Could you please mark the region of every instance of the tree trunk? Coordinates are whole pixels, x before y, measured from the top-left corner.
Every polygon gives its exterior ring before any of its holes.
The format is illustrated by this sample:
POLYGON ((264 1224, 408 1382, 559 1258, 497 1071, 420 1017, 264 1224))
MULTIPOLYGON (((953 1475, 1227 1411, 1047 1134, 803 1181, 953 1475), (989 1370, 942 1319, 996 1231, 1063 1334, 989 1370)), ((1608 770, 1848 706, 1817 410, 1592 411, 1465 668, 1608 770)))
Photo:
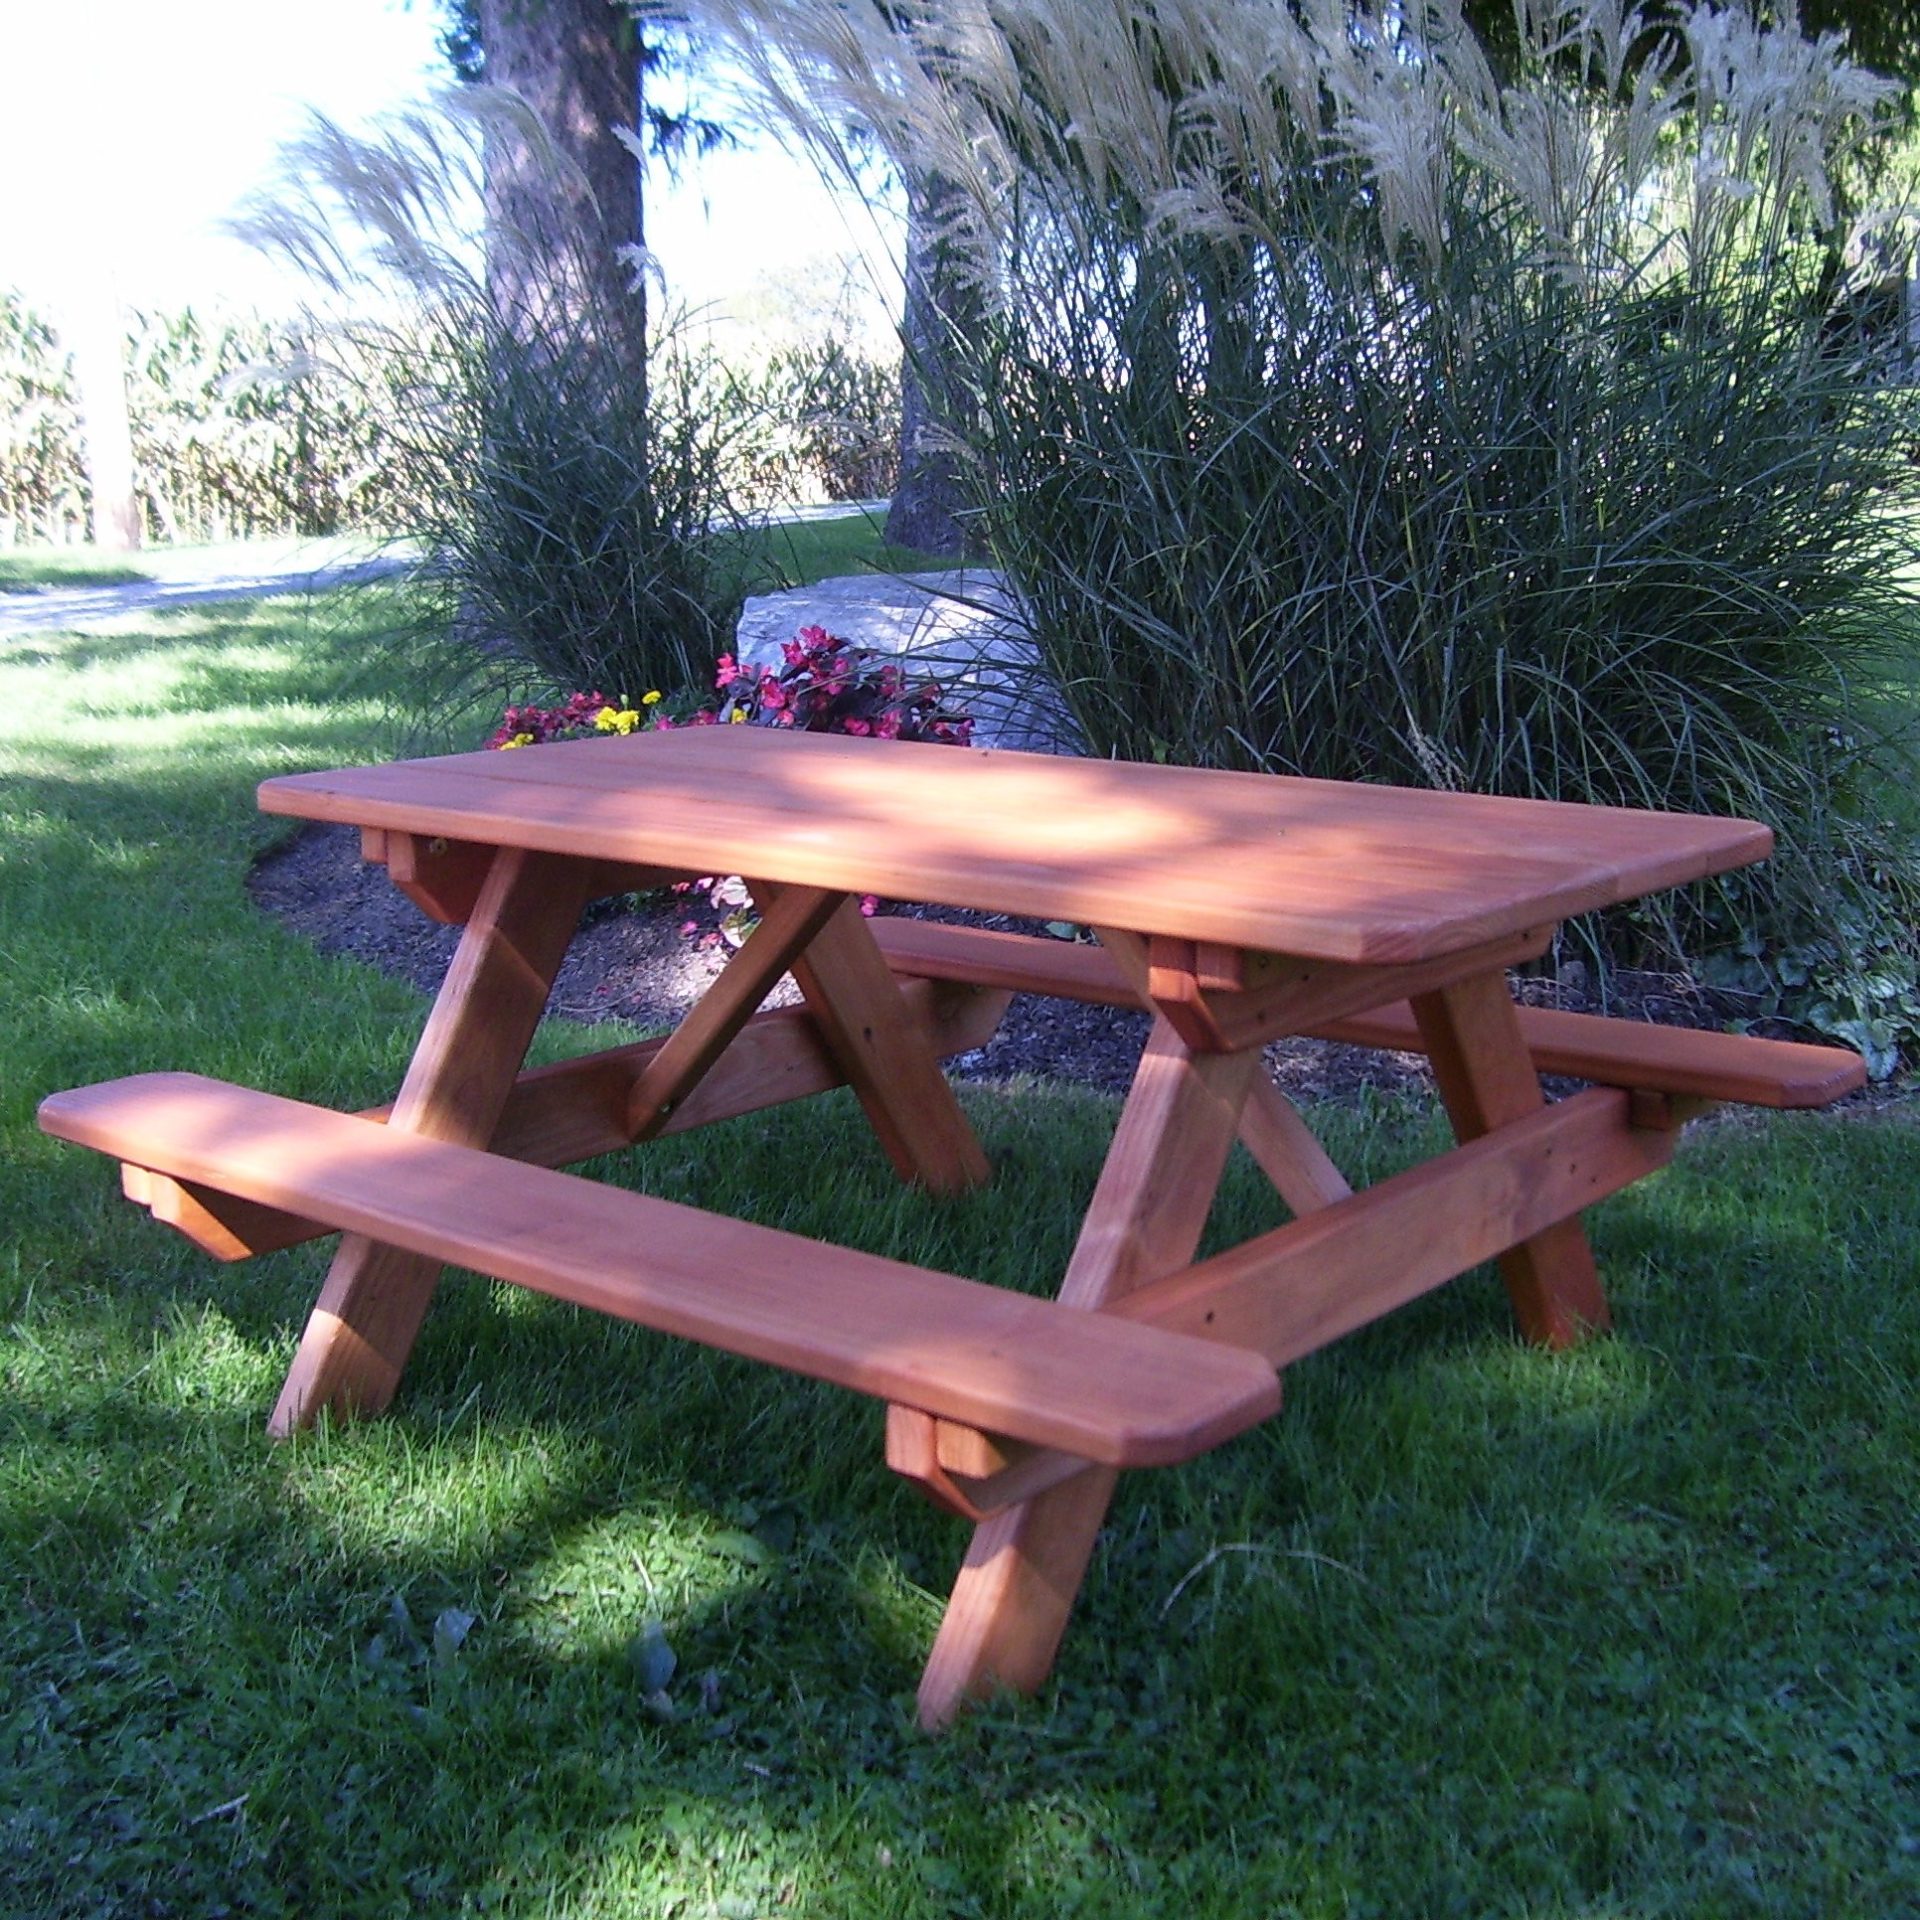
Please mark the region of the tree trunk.
POLYGON ((899 473, 885 527, 887 541, 929 553, 954 554, 970 549, 961 516, 966 503, 950 438, 953 425, 963 418, 960 388, 952 365, 951 336, 978 304, 957 273, 939 233, 939 216, 951 188, 936 180, 911 183, 908 196, 899 473))
POLYGON ((68 342, 74 358, 91 504, 91 539, 96 546, 111 551, 134 551, 142 545, 142 521, 135 493, 129 410, 126 391, 124 329, 117 301, 104 281, 76 294, 68 319, 68 342))
POLYGON ((478 11, 487 82, 515 91, 528 103, 577 174, 564 178, 523 145, 503 139, 488 151, 486 173, 490 279, 507 314, 557 301, 568 314, 617 315, 631 364, 644 368, 647 317, 644 291, 632 293, 633 271, 616 250, 644 244, 643 192, 640 165, 611 129, 643 125, 641 37, 631 18, 605 0, 480 0, 478 11))

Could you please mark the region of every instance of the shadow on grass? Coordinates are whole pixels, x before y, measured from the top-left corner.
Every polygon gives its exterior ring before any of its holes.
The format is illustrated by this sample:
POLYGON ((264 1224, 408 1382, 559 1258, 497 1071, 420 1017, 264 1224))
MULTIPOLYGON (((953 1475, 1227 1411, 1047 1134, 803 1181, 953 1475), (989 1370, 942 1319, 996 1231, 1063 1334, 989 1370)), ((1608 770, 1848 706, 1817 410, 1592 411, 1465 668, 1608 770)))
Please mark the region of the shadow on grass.
MULTIPOLYGON (((1244 1670, 1222 1698, 1214 1663, 1140 1632, 1195 1545, 1188 1502, 1131 1495, 1119 1513, 1055 1701, 993 1709, 937 1746, 910 1729, 910 1696, 931 1615, 916 1587, 941 1582, 959 1540, 883 1487, 875 1427, 805 1389, 770 1392, 732 1366, 676 1357, 663 1372, 625 1343, 635 1436, 619 1442, 568 1393, 605 1396, 604 1376, 574 1360, 541 1376, 557 1397, 527 1418, 524 1369, 511 1390, 437 1408, 430 1355, 423 1399, 378 1430, 319 1434, 268 1460, 253 1408, 116 1406, 96 1416, 150 1463, 132 1531, 100 1526, 89 1490, 49 1476, 36 1499, 12 1502, 8 1531, 60 1542, 62 1560, 104 1588, 78 1608, 31 1594, 39 1644, 15 1660, 20 1689, 45 1706, 15 1791, 47 1816, 46 1848, 27 1851, 16 1888, 40 1910, 253 1911, 548 1911, 554 1898, 646 1892, 661 1903, 706 1894, 775 1907, 784 1885, 833 1911, 945 1911, 956 1893, 1008 1911, 1059 1912, 1047 1865, 1075 1866, 1088 1893, 1152 1887, 1178 1861, 1221 1895, 1247 1872, 1206 1821, 1224 1803, 1252 1816, 1268 1713, 1319 1739, 1278 1674, 1244 1670), (439 1502, 474 1503, 462 1475, 481 1476, 502 1510, 435 1538, 439 1502), (82 1809, 100 1843, 75 1853, 63 1810, 82 1809), (677 1387, 670 1421, 646 1417, 662 1384, 677 1387), (782 1487, 800 1444, 807 1485, 782 1487), (1170 1754, 1206 1778, 1163 1778, 1170 1754)), ((17 1431, 57 1423, 66 1446, 86 1446, 96 1415, 28 1399, 11 1409, 17 1431)))
MULTIPOLYGON (((884 1475, 877 1408, 746 1364, 465 1279, 445 1284, 394 1415, 273 1449, 259 1431, 324 1250, 218 1271, 183 1253, 139 1270, 155 1229, 114 1229, 80 1298, 38 1296, 21 1326, 49 1368, 10 1375, 4 1531, 24 1585, 11 1630, 22 1884, 40 1911, 631 1912, 1009 1913, 1491 1911, 1525 1888, 1529 1913, 1832 1910, 1833 1891, 1905 1884, 1882 1780, 1914 1682, 1885 1677, 1899 1592, 1874 1597, 1859 1540, 1794 1538, 1786 1515, 1820 1489, 1836 1440, 1870 1412, 1886 1427, 1890 1382, 1831 1380, 1835 1346, 1789 1312, 1796 1274, 1832 1266, 1832 1242, 1782 1195, 1733 1236, 1662 1184, 1605 1210, 1599 1237, 1631 1335, 1556 1361, 1514 1346, 1496 1285, 1470 1280, 1294 1370, 1282 1419, 1189 1469, 1126 1479, 1053 1688, 1036 1703, 997 1703, 938 1743, 911 1729, 911 1691, 964 1535, 884 1475), (1723 1350, 1731 1330, 1764 1366, 1744 1379, 1723 1350), (1810 1656, 1828 1676, 1816 1701, 1793 1690, 1810 1656)), ((821 1168, 779 1223, 829 1234, 852 1218, 898 1254, 1048 1287, 1064 1248, 1004 1226, 1073 1216, 1096 1167, 1103 1102, 1072 1102, 1064 1130, 975 1095, 1003 1180, 996 1206, 897 1198, 848 1101, 735 1125, 648 1160, 650 1184, 734 1210, 821 1168)), ((1258 1211, 1257 1182, 1242 1168, 1229 1205, 1258 1211)))
POLYGON ((358 696, 397 696, 405 693, 414 613, 408 591, 390 582, 371 582, 318 594, 150 608, 129 615, 125 626, 85 632, 33 632, 0 640, 0 669, 49 671, 70 678, 75 697, 84 707, 92 678, 105 711, 192 713, 240 704, 309 705, 358 696))

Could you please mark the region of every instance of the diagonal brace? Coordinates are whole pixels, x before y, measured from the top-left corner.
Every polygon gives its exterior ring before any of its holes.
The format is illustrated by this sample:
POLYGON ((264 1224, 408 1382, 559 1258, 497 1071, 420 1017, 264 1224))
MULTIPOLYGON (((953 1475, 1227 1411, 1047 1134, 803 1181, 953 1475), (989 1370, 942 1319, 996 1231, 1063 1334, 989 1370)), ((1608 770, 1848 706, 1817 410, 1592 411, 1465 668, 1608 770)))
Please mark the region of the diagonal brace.
POLYGON ((629 1133, 635 1141, 651 1138, 665 1127, 674 1112, 744 1028, 771 989, 848 897, 844 893, 794 886, 773 894, 758 924, 711 987, 654 1055, 632 1088, 627 1108, 629 1133))

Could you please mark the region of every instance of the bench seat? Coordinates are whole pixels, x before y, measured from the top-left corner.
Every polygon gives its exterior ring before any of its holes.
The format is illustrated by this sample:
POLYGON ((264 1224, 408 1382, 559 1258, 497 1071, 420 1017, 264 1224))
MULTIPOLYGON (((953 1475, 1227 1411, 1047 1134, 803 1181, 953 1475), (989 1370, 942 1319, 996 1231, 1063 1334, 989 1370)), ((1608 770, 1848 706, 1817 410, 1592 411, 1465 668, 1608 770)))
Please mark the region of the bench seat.
MULTIPOLYGON (((1519 1021, 1537 1070, 1628 1089, 1783 1109, 1821 1108, 1866 1084, 1865 1062, 1846 1049, 1522 1006, 1519 1021)), ((1139 999, 1106 949, 1082 943, 895 917, 879 917, 868 923, 893 969, 902 975, 953 980, 1117 1006, 1137 1006, 1139 999)), ((1405 1052, 1425 1051, 1409 1004, 1402 1002, 1363 1015, 1344 1017, 1307 1030, 1315 1037, 1405 1052)))
POLYGON ((397 1130, 382 1124, 191 1074, 158 1072, 51 1095, 38 1110, 43 1130, 173 1180, 191 1182, 659 1329, 996 1433, 1112 1466, 1164 1465, 1194 1457, 1279 1410, 1279 1383, 1271 1365, 1252 1351, 1068 1307, 397 1130))

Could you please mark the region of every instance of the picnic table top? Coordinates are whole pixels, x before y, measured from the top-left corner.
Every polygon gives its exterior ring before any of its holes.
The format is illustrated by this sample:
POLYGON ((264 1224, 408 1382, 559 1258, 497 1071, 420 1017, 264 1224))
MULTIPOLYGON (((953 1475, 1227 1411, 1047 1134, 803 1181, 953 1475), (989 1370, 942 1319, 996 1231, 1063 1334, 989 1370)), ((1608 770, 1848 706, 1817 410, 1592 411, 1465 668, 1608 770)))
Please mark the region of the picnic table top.
POLYGON ((729 726, 679 729, 279 777, 261 784, 259 802, 270 813, 706 874, 717 873, 1178 936, 1322 960, 1385 964, 1433 958, 1760 860, 1772 850, 1771 830, 1748 820, 729 726))

